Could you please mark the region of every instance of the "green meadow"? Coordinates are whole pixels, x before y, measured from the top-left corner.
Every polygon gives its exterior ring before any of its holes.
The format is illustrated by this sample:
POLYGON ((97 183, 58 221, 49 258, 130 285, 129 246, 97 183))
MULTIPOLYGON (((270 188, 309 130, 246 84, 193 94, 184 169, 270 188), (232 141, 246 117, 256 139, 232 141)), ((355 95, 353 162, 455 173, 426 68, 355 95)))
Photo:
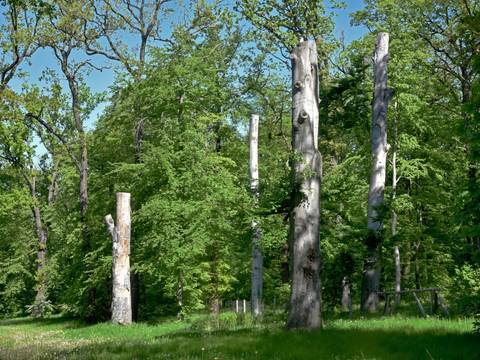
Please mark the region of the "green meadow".
POLYGON ((42 319, 22 318, 0 321, 0 359, 7 359, 168 359, 359 359, 480 359, 480 337, 472 333, 472 319, 439 320, 435 318, 425 319, 393 317, 389 318, 345 320, 341 319, 326 321, 323 330, 307 332, 291 332, 284 330, 280 322, 267 322, 256 324, 245 317, 239 317, 234 314, 224 314, 217 318, 199 316, 182 322, 173 320, 150 324, 141 323, 130 326, 122 326, 105 323, 93 325, 86 325, 78 321, 58 317, 42 319))

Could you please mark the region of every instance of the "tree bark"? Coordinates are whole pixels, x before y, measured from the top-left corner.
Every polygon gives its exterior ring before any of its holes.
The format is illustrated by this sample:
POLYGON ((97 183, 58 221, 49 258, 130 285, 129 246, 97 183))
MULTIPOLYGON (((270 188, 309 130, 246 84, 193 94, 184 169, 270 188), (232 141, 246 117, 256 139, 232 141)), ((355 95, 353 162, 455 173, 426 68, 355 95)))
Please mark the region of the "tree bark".
POLYGON ((395 246, 394 250, 395 264, 395 293, 396 291, 395 298, 395 307, 398 307, 400 303, 401 280, 401 269, 400 254, 399 247, 395 246))
MULTIPOLYGON (((251 308, 252 314, 256 317, 262 315, 262 302, 263 280, 263 257, 260 246, 261 236, 261 230, 256 218, 252 222, 252 261, 251 308)), ((250 178, 250 186, 254 201, 254 209, 258 208, 259 192, 259 180, 258 157, 258 141, 259 119, 259 115, 252 115, 250 122, 249 140, 250 156, 249 162, 250 178)))
POLYGON ((86 136, 84 132, 82 132, 80 141, 81 143, 81 165, 80 174, 80 200, 81 212, 82 218, 85 218, 87 212, 88 206, 88 160, 87 149, 86 136))
MULTIPOLYGON (((131 273, 130 280, 131 280, 132 312, 132 318, 134 322, 138 321, 139 308, 140 300, 140 291, 141 281, 139 273, 135 271, 131 273)), ((142 148, 144 135, 145 123, 145 118, 140 118, 137 123, 135 127, 135 135, 134 139, 135 153, 135 163, 139 165, 142 161, 142 148)), ((137 113, 141 113, 139 101, 136 101, 135 106, 137 113)), ((133 247, 134 243, 130 243, 133 253, 135 248, 133 247)))
MULTIPOLYGON (((393 138, 392 171, 392 200, 394 201, 396 197, 397 183, 398 182, 396 161, 397 151, 398 129, 397 125, 398 107, 398 103, 396 100, 394 104, 395 111, 395 115, 393 118, 393 138)), ((394 247, 395 269, 395 309, 399 306, 400 302, 401 280, 401 272, 400 251, 398 245, 394 247)), ((392 237, 395 238, 397 231, 397 214, 394 209, 392 212, 392 222, 391 227, 392 237)))
POLYGON ((210 310, 212 315, 217 316, 219 315, 220 311, 220 301, 219 297, 215 294, 210 300, 210 310))
POLYGON ((184 316, 183 312, 184 300, 184 288, 182 272, 181 269, 178 274, 177 281, 177 292, 176 290, 177 303, 180 309, 177 315, 177 319, 183 320, 184 316))
POLYGON ((58 190, 58 175, 59 177, 58 166, 59 166, 58 162, 54 161, 54 166, 52 174, 52 177, 48 188, 48 192, 47 203, 50 207, 55 201, 57 196, 58 190))
MULTIPOLYGON (((72 98, 72 109, 76 130, 79 136, 80 148, 80 161, 79 165, 80 179, 79 195, 80 193, 80 210, 82 221, 85 227, 87 208, 88 210, 88 161, 87 142, 86 135, 81 116, 79 98, 79 93, 77 81, 74 76, 69 73, 67 68, 65 74, 69 84, 72 98)), ((66 64, 68 60, 66 58, 65 63, 66 64)))
POLYGON ((364 267, 364 275, 362 287, 362 312, 368 311, 373 312, 377 311, 378 305, 378 296, 380 273, 380 249, 382 237, 382 208, 384 201, 384 193, 386 173, 387 147, 387 131, 386 119, 388 102, 391 96, 391 92, 387 87, 387 77, 388 45, 389 37, 388 33, 379 33, 377 37, 374 62, 374 95, 372 113, 372 134, 371 138, 372 148, 372 165, 369 189, 368 202, 368 234, 366 243, 367 247, 367 256, 364 267))
POLYGON ((213 249, 213 255, 211 259, 211 265, 210 270, 211 278, 212 292, 210 296, 210 310, 213 316, 218 316, 220 311, 220 293, 219 289, 220 285, 220 271, 218 265, 219 261, 218 254, 218 247, 215 242, 213 249))
MULTIPOLYGON (((87 221, 88 199, 88 160, 87 137, 84 127, 83 121, 81 117, 80 96, 77 74, 79 68, 73 69, 69 67, 69 57, 73 48, 69 45, 67 50, 60 50, 60 55, 56 57, 60 60, 61 67, 69 86, 71 97, 71 105, 73 116, 74 124, 78 137, 80 153, 80 158, 76 165, 79 172, 79 194, 81 230, 83 243, 82 244, 82 250, 86 255, 93 250, 90 240, 89 231, 87 221)), ((95 287, 92 286, 87 289, 88 302, 95 305, 97 296, 95 287)), ((96 321, 96 314, 90 311, 82 316, 89 322, 96 321)), ((54 53, 58 53, 57 48, 54 53)))
POLYGON ((301 41, 291 52, 293 96, 292 117, 293 178, 292 209, 290 228, 290 236, 292 243, 292 283, 290 305, 287 323, 289 329, 297 328, 313 329, 321 327, 320 260, 319 224, 320 220, 320 187, 322 163, 321 155, 318 149, 319 94, 317 49, 314 41, 301 41))
POLYGON ((58 60, 59 60, 62 71, 67 81, 71 96, 71 107, 73 115, 74 125, 76 131, 78 135, 79 146, 80 150, 80 159, 76 164, 78 168, 80 177, 79 186, 80 214, 84 229, 83 230, 84 241, 87 248, 89 247, 87 236, 88 232, 86 228, 86 215, 88 207, 88 162, 87 139, 81 115, 78 81, 77 74, 81 67, 72 66, 69 59, 72 51, 74 49, 74 45, 70 43, 67 47, 63 49, 54 45, 51 46, 58 60))
POLYGON ((415 285, 416 289, 420 289, 421 288, 420 277, 420 265, 419 256, 420 242, 414 244, 415 251, 414 253, 415 277, 415 285))
POLYGON ((135 163, 141 163, 142 149, 142 145, 144 134, 145 120, 142 118, 140 118, 137 123, 135 127, 135 135, 134 139, 135 153, 135 163))
POLYGON ((132 320, 131 295, 130 290, 130 260, 129 262, 130 250, 131 216, 130 201, 130 194, 118 192, 117 195, 117 203, 116 226, 110 214, 105 217, 105 221, 112 236, 113 247, 112 256, 112 273, 113 277, 112 294, 112 303, 111 307, 112 313, 112 322, 115 323, 125 325, 131 324, 132 320))
MULTIPOLYGON (((392 200, 394 201, 396 197, 397 183, 398 183, 397 172, 396 160, 397 156, 397 149, 398 129, 397 124, 398 108, 398 104, 395 100, 394 106, 395 110, 395 115, 393 118, 393 132, 392 165, 392 200)), ((397 232, 397 214, 394 209, 392 212, 392 218, 391 229, 392 237, 395 237, 397 232)))
MULTIPOLYGON (((33 174, 32 178, 25 177, 31 194, 32 204, 32 212, 35 223, 35 229, 37 234, 38 242, 36 266, 36 292, 35 303, 40 304, 46 301, 45 285, 46 281, 44 270, 46 263, 46 251, 48 235, 47 229, 45 227, 42 220, 41 212, 36 192, 36 179, 33 174)), ((33 316, 41 316, 41 313, 34 313, 33 316)), ((42 307, 37 308, 40 312, 42 307)))
POLYGON ((348 312, 351 317, 352 314, 352 304, 351 295, 350 282, 348 277, 344 276, 342 280, 342 311, 344 312, 348 312))

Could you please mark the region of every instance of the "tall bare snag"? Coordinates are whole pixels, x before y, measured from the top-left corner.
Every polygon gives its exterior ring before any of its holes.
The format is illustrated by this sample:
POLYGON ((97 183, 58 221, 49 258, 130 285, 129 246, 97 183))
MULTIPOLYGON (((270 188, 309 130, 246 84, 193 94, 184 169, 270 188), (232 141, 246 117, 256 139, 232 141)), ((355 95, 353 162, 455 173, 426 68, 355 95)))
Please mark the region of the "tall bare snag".
POLYGON ((287 323, 287 328, 300 328, 313 329, 321 326, 320 265, 319 227, 320 217, 320 184, 322 164, 320 152, 318 150, 318 124, 319 118, 318 71, 317 50, 315 41, 302 41, 291 51, 293 96, 292 115, 293 176, 292 211, 290 221, 290 235, 292 252, 292 286, 289 313, 287 323))

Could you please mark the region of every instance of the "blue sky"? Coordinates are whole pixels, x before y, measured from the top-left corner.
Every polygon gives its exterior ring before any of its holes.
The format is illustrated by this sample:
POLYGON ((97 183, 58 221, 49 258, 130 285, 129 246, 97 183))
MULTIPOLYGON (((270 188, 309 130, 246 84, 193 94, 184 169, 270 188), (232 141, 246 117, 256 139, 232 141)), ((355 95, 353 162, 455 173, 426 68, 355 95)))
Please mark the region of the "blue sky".
MULTIPOLYGON (((362 27, 351 27, 349 14, 364 8, 363 0, 344 0, 346 7, 345 9, 335 9, 335 35, 338 39, 343 31, 346 44, 363 36, 367 30, 362 27)), ((33 83, 38 83, 38 79, 46 68, 50 68, 59 71, 57 61, 49 49, 40 49, 34 55, 28 65, 23 66, 23 70, 29 73, 27 77, 14 79, 11 84, 13 88, 20 89, 22 83, 26 82, 33 83)), ((100 72, 96 70, 91 71, 86 77, 87 84, 90 86, 93 92, 97 92, 108 91, 108 89, 113 83, 115 79, 115 71, 111 68, 100 72)), ((96 120, 103 110, 106 104, 100 104, 87 121, 87 127, 92 128, 96 120)), ((97 57, 96 63, 99 65, 107 65, 106 61, 101 57, 97 57)), ((181 16, 180 12, 175 11, 174 14, 181 16)), ((134 46, 135 39, 133 37, 132 42, 134 46)))
POLYGON ((360 10, 364 8, 364 4, 363 0, 343 0, 347 4, 345 9, 336 10, 337 15, 335 17, 335 36, 339 37, 342 31, 344 32, 345 40, 347 44, 363 36, 368 30, 364 27, 352 27, 350 24, 350 19, 349 14, 356 11, 360 10))

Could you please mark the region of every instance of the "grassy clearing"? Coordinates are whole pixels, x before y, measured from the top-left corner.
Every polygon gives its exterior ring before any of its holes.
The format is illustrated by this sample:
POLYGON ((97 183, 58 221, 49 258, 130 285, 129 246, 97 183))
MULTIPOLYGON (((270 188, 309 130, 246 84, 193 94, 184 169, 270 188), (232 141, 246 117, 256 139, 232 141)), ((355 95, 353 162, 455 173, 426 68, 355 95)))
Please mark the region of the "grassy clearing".
POLYGON ((167 359, 354 359, 480 359, 480 338, 472 334, 472 319, 449 320, 402 318, 339 320, 327 322, 324 331, 306 332, 286 332, 279 326, 259 326, 247 328, 243 326, 232 326, 231 330, 203 331, 187 322, 167 322, 155 325, 139 324, 127 327, 104 324, 86 326, 77 321, 58 318, 39 320, 25 318, 0 321, 0 359, 60 359, 67 358, 90 359, 142 359, 146 358, 167 359))

